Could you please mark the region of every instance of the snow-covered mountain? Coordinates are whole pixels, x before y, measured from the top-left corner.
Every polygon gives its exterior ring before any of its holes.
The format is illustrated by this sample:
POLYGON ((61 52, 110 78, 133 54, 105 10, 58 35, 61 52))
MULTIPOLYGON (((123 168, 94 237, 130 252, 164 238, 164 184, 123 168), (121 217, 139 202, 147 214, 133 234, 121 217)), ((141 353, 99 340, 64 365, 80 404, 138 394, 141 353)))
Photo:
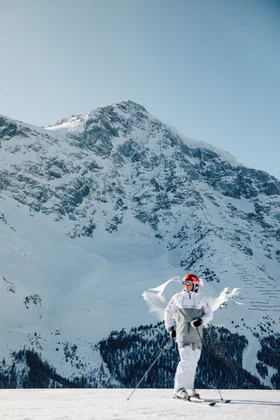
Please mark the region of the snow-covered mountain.
POLYGON ((280 250, 280 181, 264 172, 248 168, 238 163, 231 155, 208 144, 190 139, 148 113, 142 106, 129 100, 65 119, 44 129, 0 116, 0 229, 1 241, 0 260, 1 354, 7 365, 11 352, 34 347, 64 378, 93 374, 102 361, 98 349, 92 346, 112 331, 154 323, 154 317, 148 313, 141 295, 144 290, 157 286, 175 275, 183 276, 184 272, 194 272, 204 279, 206 294, 215 297, 225 288, 240 287, 238 305, 233 303, 217 311, 213 323, 247 338, 249 344, 243 354, 243 367, 259 378, 264 385, 271 386, 271 377, 278 374, 273 361, 261 356, 266 340, 277 340, 269 345, 273 354, 278 350, 280 329, 279 276, 280 250))

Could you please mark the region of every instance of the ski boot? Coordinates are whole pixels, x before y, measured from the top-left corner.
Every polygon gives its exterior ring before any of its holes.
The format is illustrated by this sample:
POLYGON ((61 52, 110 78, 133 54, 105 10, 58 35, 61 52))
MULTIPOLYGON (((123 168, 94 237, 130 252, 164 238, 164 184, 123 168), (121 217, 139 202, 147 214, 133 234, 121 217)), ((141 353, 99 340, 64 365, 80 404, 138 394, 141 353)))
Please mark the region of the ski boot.
POLYGON ((176 393, 175 391, 174 398, 180 399, 183 399, 188 400, 189 398, 189 396, 187 392, 184 388, 179 389, 176 393))

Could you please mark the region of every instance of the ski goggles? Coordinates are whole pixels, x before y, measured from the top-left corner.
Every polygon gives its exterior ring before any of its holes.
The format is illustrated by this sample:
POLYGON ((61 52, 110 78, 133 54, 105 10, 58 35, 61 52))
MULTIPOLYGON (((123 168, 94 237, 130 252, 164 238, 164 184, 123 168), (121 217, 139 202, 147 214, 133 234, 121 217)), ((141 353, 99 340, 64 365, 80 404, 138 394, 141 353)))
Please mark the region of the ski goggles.
POLYGON ((183 280, 183 284, 185 284, 189 285, 193 284, 193 280, 183 280))

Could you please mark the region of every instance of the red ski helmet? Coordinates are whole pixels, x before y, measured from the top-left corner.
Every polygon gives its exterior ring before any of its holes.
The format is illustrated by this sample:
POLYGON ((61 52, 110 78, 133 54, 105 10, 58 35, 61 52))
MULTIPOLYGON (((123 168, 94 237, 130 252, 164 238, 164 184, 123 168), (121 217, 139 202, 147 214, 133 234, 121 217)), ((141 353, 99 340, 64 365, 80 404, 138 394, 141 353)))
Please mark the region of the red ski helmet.
POLYGON ((186 274, 183 278, 183 283, 191 281, 193 285, 193 290, 197 291, 200 284, 200 280, 199 277, 194 274, 186 274))

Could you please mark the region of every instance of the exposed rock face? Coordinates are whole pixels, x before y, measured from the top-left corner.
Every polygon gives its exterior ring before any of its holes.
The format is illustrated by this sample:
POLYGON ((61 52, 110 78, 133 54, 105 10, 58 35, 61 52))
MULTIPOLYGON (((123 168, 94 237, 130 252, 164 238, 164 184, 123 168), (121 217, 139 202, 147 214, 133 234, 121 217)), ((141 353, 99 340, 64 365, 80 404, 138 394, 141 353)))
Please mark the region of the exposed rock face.
MULTIPOLYGON (((280 181, 265 172, 247 168, 237 163, 232 156, 207 144, 189 139, 150 115, 142 106, 130 101, 126 101, 58 121, 57 125, 42 129, 0 116, 0 191, 3 198, 8 197, 29 208, 31 217, 36 213, 46 215, 72 239, 87 237, 95 241, 104 232, 111 234, 112 240, 117 233, 126 230, 127 222, 135 224, 134 235, 141 241, 155 241, 155 246, 164 247, 169 264, 183 271, 198 272, 212 287, 235 286, 243 288, 241 299, 245 306, 234 314, 218 315, 217 322, 222 321, 229 327, 231 318, 235 319, 235 332, 260 338, 277 331, 280 313, 279 297, 280 209, 280 181), (259 327, 267 320, 273 327, 259 327)), ((1 220, 7 223, 4 213, 1 220)))

